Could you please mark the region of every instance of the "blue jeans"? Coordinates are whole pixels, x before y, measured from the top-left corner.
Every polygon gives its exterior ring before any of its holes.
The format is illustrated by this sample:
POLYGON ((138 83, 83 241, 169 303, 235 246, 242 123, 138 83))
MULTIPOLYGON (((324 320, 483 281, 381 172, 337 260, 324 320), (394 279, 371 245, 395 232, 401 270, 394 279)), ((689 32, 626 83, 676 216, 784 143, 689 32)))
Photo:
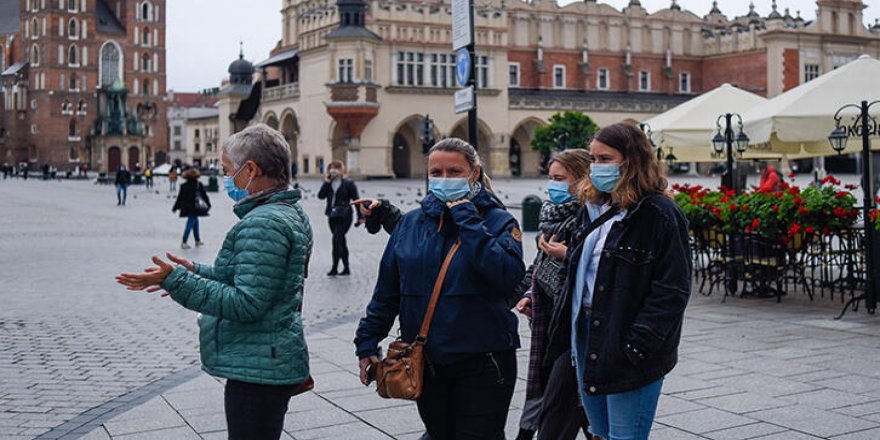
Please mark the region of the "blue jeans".
POLYGON ((118 204, 125 204, 127 196, 127 185, 116 185, 118 204))
POLYGON ((188 216, 185 228, 183 237, 183 241, 185 244, 188 240, 191 231, 193 234, 196 242, 200 242, 199 221, 197 216, 188 216))
POLYGON ((663 382, 662 378, 652 383, 635 390, 615 394, 590 396, 586 394, 583 384, 583 374, 586 358, 589 315, 582 313, 578 322, 575 356, 577 366, 578 382, 582 402, 590 424, 588 429, 593 435, 597 435, 606 440, 647 440, 654 420, 663 382))

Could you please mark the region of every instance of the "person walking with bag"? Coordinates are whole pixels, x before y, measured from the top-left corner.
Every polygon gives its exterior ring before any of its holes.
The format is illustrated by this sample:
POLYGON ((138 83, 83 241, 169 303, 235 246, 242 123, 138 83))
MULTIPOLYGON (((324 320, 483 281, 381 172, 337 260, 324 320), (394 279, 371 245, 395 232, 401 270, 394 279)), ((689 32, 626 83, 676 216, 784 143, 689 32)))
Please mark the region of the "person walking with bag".
POLYGON ((590 161, 590 155, 586 149, 573 149, 561 152, 549 161, 548 200, 543 203, 539 219, 539 251, 524 280, 529 288, 516 306, 516 310, 530 318, 531 339, 527 379, 526 396, 517 440, 532 439, 537 430, 539 440, 573 440, 581 429, 586 431, 587 419, 580 405, 577 390, 576 373, 572 365, 570 356, 560 355, 548 368, 543 367, 547 343, 547 328, 553 308, 558 306, 556 299, 562 295, 565 279, 561 270, 567 250, 567 244, 576 226, 576 214, 582 206, 576 195, 579 185, 588 180, 590 161))
MULTIPOLYGON (((358 199, 358 190, 353 180, 344 177, 345 167, 341 161, 336 160, 329 164, 328 171, 323 184, 318 193, 318 198, 326 201, 325 214, 328 218, 329 225, 332 235, 332 267, 327 276, 350 275, 349 253, 346 240, 346 235, 352 224, 352 209, 350 202, 358 199), (339 273, 338 266, 341 260, 344 269, 339 273)), ((356 227, 364 222, 364 216, 358 210, 356 227)))
POLYGON ((131 185, 132 179, 131 173, 126 169, 124 165, 120 165, 115 177, 115 184, 117 196, 117 206, 124 206, 126 203, 128 186, 131 185))
POLYGON ((301 195, 299 189, 290 189, 290 149, 281 133, 263 124, 256 124, 234 135, 225 142, 221 157, 227 180, 227 194, 235 201, 234 212, 240 219, 228 233, 213 266, 197 263, 169 254, 170 263, 156 256, 151 259, 157 265, 141 273, 122 273, 116 281, 132 290, 155 292, 164 289, 172 299, 186 308, 204 314, 199 320, 202 369, 210 375, 226 378, 224 403, 229 440, 275 440, 280 438, 290 397, 311 388, 308 355, 302 321, 303 286, 313 239, 308 217, 299 202, 301 195))
POLYGON ((187 218, 187 220, 181 244, 181 249, 189 249, 192 247, 187 243, 190 234, 192 231, 196 247, 204 245, 200 238, 199 221, 199 217, 207 216, 211 206, 210 200, 204 187, 199 180, 200 172, 195 168, 189 168, 183 172, 182 176, 185 180, 181 187, 173 208, 172 212, 180 211, 180 218, 187 218))
POLYGON ((666 193, 667 178, 644 133, 632 124, 614 124, 600 130, 591 144, 590 184, 583 187, 585 206, 580 212, 567 254, 566 285, 551 319, 547 362, 567 354, 575 359, 579 392, 590 423, 589 432, 606 440, 629 439, 647 439, 653 423, 664 378, 676 365, 683 318, 692 285, 692 263, 688 241, 688 225, 681 211, 666 193))
POLYGON ((421 208, 407 213, 395 227, 384 252, 374 293, 356 332, 356 354, 360 358, 361 382, 368 385, 375 373, 379 395, 417 400, 419 414, 432 440, 502 439, 516 378, 517 318, 509 309, 508 302, 525 271, 522 259, 521 233, 517 223, 486 185, 475 148, 460 139, 450 138, 433 145, 428 158, 429 194, 421 201, 421 208), (388 358, 379 363, 379 342, 387 336, 398 316, 402 339, 388 348, 388 358), (409 371, 395 369, 402 362, 409 364, 409 371), (402 382, 400 374, 413 374, 402 382), (399 353, 404 359, 394 360, 399 353))

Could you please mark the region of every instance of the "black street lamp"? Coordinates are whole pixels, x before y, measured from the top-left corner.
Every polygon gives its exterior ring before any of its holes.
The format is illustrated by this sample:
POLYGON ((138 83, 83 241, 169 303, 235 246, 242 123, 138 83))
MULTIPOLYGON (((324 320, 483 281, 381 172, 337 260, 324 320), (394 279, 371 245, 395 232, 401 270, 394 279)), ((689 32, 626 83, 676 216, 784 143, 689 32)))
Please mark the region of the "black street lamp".
POLYGON ((568 144, 570 136, 568 132, 563 132, 556 138, 557 142, 558 148, 560 151, 564 151, 568 149, 568 144))
POLYGON ((717 131, 712 140, 712 147, 716 155, 720 155, 726 151, 726 156, 727 168, 722 180, 722 184, 729 189, 732 189, 738 192, 734 175, 734 168, 735 164, 734 153, 734 144, 737 153, 741 156, 748 149, 749 143, 749 137, 744 133, 742 117, 738 114, 734 113, 727 113, 719 116, 716 120, 717 131), (734 135, 732 120, 734 116, 737 118, 738 134, 734 135), (721 120, 723 117, 725 121, 725 126, 722 131, 721 120))
POLYGON ((851 305, 854 310, 856 310, 860 301, 864 300, 869 314, 873 314, 876 310, 877 300, 874 267, 874 234, 869 215, 874 205, 874 194, 871 167, 870 146, 870 135, 878 130, 878 121, 869 115, 869 109, 880 101, 869 102, 863 101, 859 104, 849 104, 838 109, 834 116, 835 128, 828 138, 833 150, 839 155, 846 147, 850 132, 860 135, 862 142, 862 164, 863 218, 865 256, 865 293, 851 299, 846 303, 841 313, 836 319, 840 319, 851 305), (841 125, 842 118, 841 114, 844 110, 853 108, 859 110, 859 114, 855 119, 851 128, 841 125))

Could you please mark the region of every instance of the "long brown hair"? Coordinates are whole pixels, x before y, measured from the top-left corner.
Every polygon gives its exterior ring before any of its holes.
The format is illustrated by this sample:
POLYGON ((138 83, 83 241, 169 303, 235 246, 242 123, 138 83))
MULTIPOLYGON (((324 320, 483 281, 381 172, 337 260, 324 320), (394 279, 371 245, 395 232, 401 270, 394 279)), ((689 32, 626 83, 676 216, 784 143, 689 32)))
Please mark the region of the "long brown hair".
MULTIPOLYGON (((617 123, 601 129, 596 135, 594 140, 602 143, 620 152, 624 158, 620 166, 620 178, 610 196, 611 202, 623 209, 627 209, 635 205, 645 197, 658 194, 665 194, 668 184, 666 173, 653 152, 648 138, 645 133, 633 124, 623 123, 617 123)), ((594 204, 601 204, 608 201, 608 195, 601 192, 592 185, 582 185, 581 189, 583 198, 594 204)))

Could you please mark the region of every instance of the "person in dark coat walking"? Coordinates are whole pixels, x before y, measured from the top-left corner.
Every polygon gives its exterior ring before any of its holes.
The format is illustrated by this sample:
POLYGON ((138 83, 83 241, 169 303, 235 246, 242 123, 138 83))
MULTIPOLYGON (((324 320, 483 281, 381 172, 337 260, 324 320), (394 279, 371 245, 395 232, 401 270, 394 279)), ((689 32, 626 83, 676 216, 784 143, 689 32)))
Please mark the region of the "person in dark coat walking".
POLYGON ((120 165, 115 177, 115 184, 117 192, 118 205, 126 205, 127 193, 127 189, 132 181, 131 173, 126 169, 124 165, 120 165))
MULTIPOLYGON (((345 168, 342 162, 337 160, 330 163, 324 183, 318 193, 318 199, 326 199, 325 215, 327 216, 332 235, 332 254, 333 264, 328 276, 345 275, 350 275, 349 252, 345 237, 352 224, 352 209, 350 202, 358 199, 358 189, 353 181, 344 177, 345 168), (343 265, 343 270, 338 273, 338 267, 340 260, 343 265)), ((358 210, 357 215, 357 227, 365 221, 363 215, 358 210)))
POLYGON ((180 218, 187 218, 187 222, 185 228, 181 245, 181 249, 190 249, 191 247, 187 242, 191 231, 194 236, 196 246, 202 246, 204 243, 200 240, 199 221, 199 217, 207 216, 211 206, 209 198, 203 185, 199 181, 200 173, 196 168, 191 168, 184 171, 182 175, 185 181, 180 187, 180 191, 171 212, 180 211, 180 218))

